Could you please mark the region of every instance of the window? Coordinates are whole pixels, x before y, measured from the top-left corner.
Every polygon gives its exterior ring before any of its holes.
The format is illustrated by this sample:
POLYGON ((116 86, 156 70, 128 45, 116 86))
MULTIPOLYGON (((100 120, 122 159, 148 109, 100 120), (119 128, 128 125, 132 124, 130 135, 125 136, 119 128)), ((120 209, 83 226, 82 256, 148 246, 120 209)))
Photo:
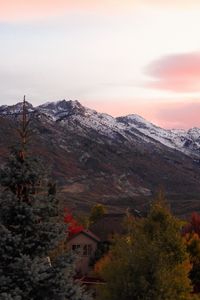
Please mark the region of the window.
POLYGON ((82 247, 78 244, 74 244, 73 246, 72 244, 72 251, 76 251, 76 252, 80 251, 80 247, 82 247))
POLYGON ((81 255, 86 256, 90 256, 92 253, 92 245, 90 244, 82 244, 84 245, 77 244, 73 244, 71 247, 72 251, 79 253, 81 255))
POLYGON ((86 256, 90 256, 92 253, 92 245, 91 244, 87 244, 83 246, 83 255, 86 256))

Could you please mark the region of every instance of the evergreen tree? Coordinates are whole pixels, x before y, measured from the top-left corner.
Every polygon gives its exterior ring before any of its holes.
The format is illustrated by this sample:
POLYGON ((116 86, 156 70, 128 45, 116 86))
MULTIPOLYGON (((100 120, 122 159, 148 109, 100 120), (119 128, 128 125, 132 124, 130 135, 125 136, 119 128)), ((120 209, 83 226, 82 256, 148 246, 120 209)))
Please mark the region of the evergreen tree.
POLYGON ((83 289, 73 281, 74 271, 73 256, 65 251, 59 256, 51 255, 58 246, 65 240, 66 234, 66 224, 60 222, 58 214, 58 203, 56 197, 56 190, 54 185, 48 183, 44 175, 44 169, 39 161, 28 154, 26 149, 29 133, 28 124, 25 111, 25 99, 24 101, 22 126, 19 131, 21 138, 21 143, 20 148, 12 152, 6 165, 1 169, 0 174, 1 193, 0 196, 0 300, 76 300, 89 299, 83 289))
POLYGON ((103 300, 126 300, 130 299, 135 300, 181 300, 192 299, 190 282, 188 275, 191 268, 185 246, 180 233, 179 222, 175 217, 173 217, 167 207, 161 201, 156 201, 152 206, 150 213, 146 219, 134 219, 130 217, 127 221, 127 235, 117 238, 109 254, 105 257, 96 265, 96 269, 100 275, 104 278, 107 283, 103 288, 103 300))

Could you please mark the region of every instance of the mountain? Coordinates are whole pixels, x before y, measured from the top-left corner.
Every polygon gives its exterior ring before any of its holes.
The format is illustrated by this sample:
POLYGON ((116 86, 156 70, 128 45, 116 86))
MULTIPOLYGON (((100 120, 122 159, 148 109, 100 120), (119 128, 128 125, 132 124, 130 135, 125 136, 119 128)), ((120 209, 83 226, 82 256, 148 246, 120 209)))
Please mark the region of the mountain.
POLYGON ((191 157, 200 158, 200 128, 192 128, 187 131, 182 129, 175 129, 169 130, 163 129, 147 121, 141 117, 137 115, 127 115, 129 116, 121 117, 117 118, 118 121, 123 123, 127 126, 130 131, 136 129, 146 136, 150 137, 154 140, 159 142, 168 147, 178 150, 191 157))
MULTIPOLYGON (((115 118, 106 114, 99 113, 83 106, 77 101, 70 101, 63 100, 55 102, 51 102, 35 107, 27 102, 27 110, 31 120, 33 132, 30 150, 43 158, 47 167, 51 169, 53 176, 58 182, 62 204, 81 211, 88 210, 92 203, 99 202, 106 204, 110 210, 117 212, 124 210, 128 207, 142 210, 146 208, 159 186, 164 186, 172 207, 177 214, 184 215, 193 210, 200 210, 200 161, 200 129, 194 128, 187 131, 181 130, 164 130, 136 115, 115 118)), ((8 153, 9 147, 15 143, 17 133, 14 129, 21 118, 22 103, 10 106, 0 106, 0 143, 1 163, 3 163, 8 153)))

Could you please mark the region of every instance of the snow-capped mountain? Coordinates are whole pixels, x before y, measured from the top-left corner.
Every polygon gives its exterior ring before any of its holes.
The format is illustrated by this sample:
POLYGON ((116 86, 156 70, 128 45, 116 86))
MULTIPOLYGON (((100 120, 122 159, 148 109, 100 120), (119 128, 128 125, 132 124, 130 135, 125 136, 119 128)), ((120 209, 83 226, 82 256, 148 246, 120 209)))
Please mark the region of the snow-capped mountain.
MULTIPOLYGON (((7 105, 0 106, 0 115, 15 115, 20 114, 23 108, 23 104, 24 103, 20 102, 14 105, 9 106, 7 105)), ((26 102, 26 108, 28 112, 32 112, 34 111, 34 107, 30 103, 26 102)))
MULTIPOLYGON (((161 128, 155 125, 136 114, 125 116, 115 118, 105 113, 99 113, 96 111, 82 106, 77 100, 73 101, 60 100, 62 101, 48 102, 42 105, 35 107, 31 104, 27 102, 27 111, 30 113, 42 114, 48 118, 50 122, 58 122, 64 126, 64 125, 69 122, 75 127, 79 126, 97 131, 103 135, 113 139, 121 137, 130 142, 137 136, 147 142, 151 143, 158 142, 170 148, 180 151, 189 156, 200 158, 200 128, 192 128, 187 131, 185 130, 175 129, 169 130, 161 128)), ((17 103, 16 105, 8 106, 0 106, 0 115, 17 115, 21 113, 22 109, 22 103, 17 103)))
POLYGON ((131 141, 133 136, 137 135, 137 131, 142 134, 138 135, 149 143, 154 141, 159 142, 166 146, 180 151, 188 155, 196 157, 200 157, 200 128, 193 128, 187 131, 185 130, 179 130, 175 129, 169 130, 161 128, 149 122, 140 116, 134 114, 123 117, 116 118, 104 113, 99 113, 94 110, 84 107, 77 101, 68 100, 70 101, 61 100, 63 101, 51 102, 42 105, 36 108, 41 112, 48 116, 54 121, 58 121, 64 123, 70 118, 76 124, 80 124, 85 127, 92 129, 106 136, 114 138, 118 136, 124 137, 126 140, 131 141))
MULTIPOLYGON (((112 209, 118 210, 128 206, 141 209, 141 203, 145 204, 146 199, 152 195, 159 185, 163 185, 168 193, 174 197, 184 196, 185 201, 196 195, 200 194, 200 169, 199 165, 200 157, 200 129, 194 128, 187 131, 181 130, 167 130, 158 127, 135 114, 116 118, 85 107, 77 101, 62 101, 50 102, 34 107, 29 103, 25 104, 27 112, 30 116, 33 130, 31 146, 35 153, 42 156, 47 166, 51 166, 53 174, 62 187, 67 199, 71 199, 71 205, 75 206, 76 200, 82 207, 89 206, 91 202, 101 202, 112 206, 112 209)), ((22 103, 10 106, 0 106, 0 154, 7 154, 7 149, 17 141, 17 135, 13 128, 17 127, 22 114, 22 103)), ((183 204, 184 212, 188 209, 187 204, 183 204)), ((0 155, 0 164, 4 159, 4 155, 0 155)))
POLYGON ((187 131, 182 129, 175 129, 169 130, 161 128, 147 121, 143 118, 139 116, 134 114, 135 115, 130 115, 123 117, 116 118, 118 121, 124 123, 128 128, 130 130, 136 129, 142 133, 146 136, 150 137, 154 140, 159 142, 166 146, 180 151, 187 155, 196 157, 200 157, 200 128, 192 128, 187 131))
POLYGON ((44 104, 37 107, 36 108, 37 111, 42 113, 49 117, 54 121, 60 120, 60 119, 71 116, 72 115, 77 115, 81 113, 81 112, 84 113, 85 109, 78 101, 74 101, 70 100, 69 101, 63 100, 59 101, 53 102, 48 102, 44 104))

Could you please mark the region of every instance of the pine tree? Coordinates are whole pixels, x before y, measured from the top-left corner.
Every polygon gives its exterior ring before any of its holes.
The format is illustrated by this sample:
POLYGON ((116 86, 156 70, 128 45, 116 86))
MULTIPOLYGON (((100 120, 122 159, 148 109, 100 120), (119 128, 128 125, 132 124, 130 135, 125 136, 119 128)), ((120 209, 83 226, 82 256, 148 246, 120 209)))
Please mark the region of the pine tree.
POLYGON ((30 136, 29 123, 27 119, 25 98, 24 100, 23 107, 23 119, 19 131, 21 138, 21 144, 19 148, 12 151, 8 161, 0 171, 0 183, 1 187, 0 202, 0 300, 76 300, 89 299, 82 288, 73 282, 74 270, 73 258, 70 253, 64 252, 60 256, 50 255, 65 240, 66 234, 66 224, 60 222, 58 214, 58 202, 56 198, 55 188, 54 184, 49 184, 45 177, 44 167, 38 160, 30 156, 27 150, 27 144, 30 136))

